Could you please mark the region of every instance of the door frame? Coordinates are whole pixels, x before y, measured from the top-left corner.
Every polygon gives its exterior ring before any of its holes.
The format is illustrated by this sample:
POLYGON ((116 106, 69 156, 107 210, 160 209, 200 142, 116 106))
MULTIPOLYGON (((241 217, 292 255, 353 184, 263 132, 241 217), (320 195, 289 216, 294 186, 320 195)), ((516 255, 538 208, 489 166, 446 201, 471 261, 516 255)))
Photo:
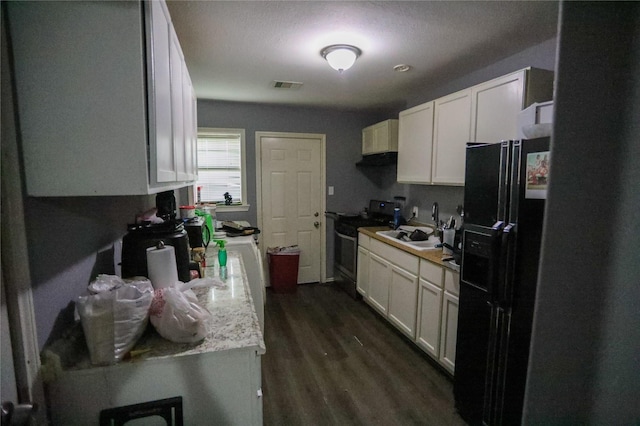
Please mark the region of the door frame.
MULTIPOLYGON (((321 176, 320 181, 321 188, 320 189, 321 198, 320 203, 320 216, 317 218, 320 223, 320 282, 324 284, 327 280, 326 273, 326 221, 323 219, 326 208, 326 134, 310 133, 272 132, 260 131, 255 131, 255 138, 256 178, 256 188, 257 220, 259 229, 263 229, 263 224, 262 201, 263 197, 261 181, 262 175, 262 165, 261 160, 262 149, 261 138, 264 137, 302 139, 320 139, 320 147, 321 157, 320 172, 321 176)), ((266 244, 260 244, 259 247, 262 258, 266 260, 266 244)), ((268 262, 265 260, 262 264, 267 268, 268 262)), ((268 269, 265 273, 265 277, 268 277, 268 269)), ((264 281, 268 282, 268 278, 264 281)))
POLYGON ((25 202, 22 158, 20 152, 18 110, 11 79, 14 73, 13 65, 10 59, 10 47, 8 43, 8 21, 6 5, 2 4, 1 17, 2 25, 1 38, 2 85, 1 144, 2 155, 0 199, 2 204, 1 221, 3 225, 0 235, 0 283, 2 290, 1 303, 6 306, 7 316, 1 319, 7 321, 11 336, 2 335, 2 343, 10 340, 17 397, 13 404, 23 404, 36 403, 43 408, 36 412, 36 419, 43 423, 46 412, 46 404, 40 368, 41 364, 32 288, 32 282, 29 264, 28 244, 25 215, 25 202))

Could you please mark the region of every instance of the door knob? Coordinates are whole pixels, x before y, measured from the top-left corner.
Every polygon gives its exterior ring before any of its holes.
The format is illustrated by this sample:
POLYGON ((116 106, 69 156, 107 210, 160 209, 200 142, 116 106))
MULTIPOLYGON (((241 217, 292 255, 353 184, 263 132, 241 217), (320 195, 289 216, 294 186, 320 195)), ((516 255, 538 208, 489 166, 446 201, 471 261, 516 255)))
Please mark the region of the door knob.
POLYGON ((317 221, 315 222, 314 223, 315 228, 319 228, 320 224, 321 223, 317 221))
POLYGON ((317 213, 316 211, 314 214, 315 217, 318 217, 319 215, 318 211, 317 213))

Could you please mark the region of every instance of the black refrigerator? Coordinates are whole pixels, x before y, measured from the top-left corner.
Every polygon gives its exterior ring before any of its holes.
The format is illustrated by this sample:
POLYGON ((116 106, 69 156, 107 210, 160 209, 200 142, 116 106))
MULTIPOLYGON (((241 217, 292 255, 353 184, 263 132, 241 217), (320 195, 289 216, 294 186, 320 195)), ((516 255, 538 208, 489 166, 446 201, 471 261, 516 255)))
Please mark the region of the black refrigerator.
POLYGON ((455 404, 459 413, 470 425, 516 425, 521 423, 538 269, 544 210, 549 174, 549 137, 492 144, 468 144, 466 152, 463 241, 454 385, 455 404))

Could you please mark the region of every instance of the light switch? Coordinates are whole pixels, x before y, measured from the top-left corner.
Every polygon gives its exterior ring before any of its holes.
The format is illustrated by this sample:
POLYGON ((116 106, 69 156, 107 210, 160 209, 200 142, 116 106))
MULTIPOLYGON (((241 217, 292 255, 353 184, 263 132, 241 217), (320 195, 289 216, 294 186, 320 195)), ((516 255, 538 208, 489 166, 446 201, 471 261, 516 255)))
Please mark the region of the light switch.
POLYGON ((334 186, 329 186, 328 189, 328 195, 334 195, 334 186))

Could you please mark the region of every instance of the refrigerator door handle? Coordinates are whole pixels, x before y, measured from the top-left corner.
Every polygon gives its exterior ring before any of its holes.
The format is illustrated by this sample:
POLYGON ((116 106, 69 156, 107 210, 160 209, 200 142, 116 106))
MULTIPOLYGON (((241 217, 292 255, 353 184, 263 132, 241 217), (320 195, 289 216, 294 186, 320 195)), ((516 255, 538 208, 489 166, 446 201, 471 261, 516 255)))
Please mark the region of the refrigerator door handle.
POLYGON ((515 223, 510 223, 505 228, 503 234, 503 248, 502 261, 504 264, 504 268, 500 273, 502 280, 502 287, 500 291, 500 306, 512 308, 514 286, 515 266, 517 224, 515 223))
POLYGON ((497 286, 495 290, 494 299, 499 307, 505 308, 508 301, 508 288, 510 287, 511 277, 509 274, 511 253, 513 252, 514 247, 512 247, 514 239, 515 223, 510 223, 504 227, 501 236, 500 252, 498 260, 498 275, 496 280, 497 286))
POLYGON ((505 223, 502 221, 497 221, 491 228, 491 237, 489 261, 489 267, 487 283, 487 290, 491 302, 495 301, 497 296, 496 292, 500 286, 499 280, 500 278, 500 263, 501 239, 505 223))

